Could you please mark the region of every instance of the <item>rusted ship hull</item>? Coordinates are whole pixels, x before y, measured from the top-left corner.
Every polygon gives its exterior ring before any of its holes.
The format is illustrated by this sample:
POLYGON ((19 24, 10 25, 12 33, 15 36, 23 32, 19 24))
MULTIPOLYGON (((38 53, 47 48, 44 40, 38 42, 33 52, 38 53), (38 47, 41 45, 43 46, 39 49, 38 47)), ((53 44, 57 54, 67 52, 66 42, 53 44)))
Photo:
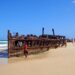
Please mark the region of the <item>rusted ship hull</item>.
POLYGON ((46 35, 44 34, 39 36, 33 35, 29 35, 25 36, 23 35, 19 36, 17 32, 16 35, 12 35, 9 30, 8 33, 8 55, 9 57, 14 56, 20 55, 18 56, 23 55, 24 47, 24 42, 26 42, 28 46, 27 50, 28 52, 28 54, 36 53, 40 52, 47 51, 51 48, 56 48, 61 46, 65 46, 64 45, 66 46, 66 39, 65 36, 61 36, 51 35, 46 35))

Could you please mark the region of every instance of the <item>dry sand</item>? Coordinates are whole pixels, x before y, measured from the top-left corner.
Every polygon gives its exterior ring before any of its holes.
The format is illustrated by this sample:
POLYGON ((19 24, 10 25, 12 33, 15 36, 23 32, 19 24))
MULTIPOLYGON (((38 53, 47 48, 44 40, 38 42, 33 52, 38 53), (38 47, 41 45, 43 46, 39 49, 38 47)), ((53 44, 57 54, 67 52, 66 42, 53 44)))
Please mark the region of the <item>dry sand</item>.
POLYGON ((69 43, 67 47, 66 48, 64 47, 62 48, 52 49, 47 52, 38 54, 36 55, 32 55, 28 56, 28 57, 27 59, 23 57, 17 58, 13 58, 9 59, 9 64, 4 65, 0 65, 0 75, 75 75, 75 45, 74 45, 70 43, 69 43), (15 60, 17 61, 14 61, 15 60))

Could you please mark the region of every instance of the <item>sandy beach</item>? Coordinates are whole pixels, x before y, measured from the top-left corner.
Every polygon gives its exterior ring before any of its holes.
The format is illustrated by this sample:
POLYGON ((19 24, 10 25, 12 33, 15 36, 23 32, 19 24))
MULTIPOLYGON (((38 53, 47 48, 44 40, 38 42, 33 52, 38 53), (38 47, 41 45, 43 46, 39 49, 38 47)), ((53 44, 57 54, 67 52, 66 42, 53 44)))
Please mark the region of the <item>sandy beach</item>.
POLYGON ((49 51, 35 55, 29 55, 28 58, 22 57, 16 58, 18 57, 12 58, 9 59, 9 63, 4 65, 5 64, 0 65, 0 75, 75 75, 75 45, 71 43, 68 43, 67 47, 65 49, 65 47, 54 49, 50 49, 49 51))

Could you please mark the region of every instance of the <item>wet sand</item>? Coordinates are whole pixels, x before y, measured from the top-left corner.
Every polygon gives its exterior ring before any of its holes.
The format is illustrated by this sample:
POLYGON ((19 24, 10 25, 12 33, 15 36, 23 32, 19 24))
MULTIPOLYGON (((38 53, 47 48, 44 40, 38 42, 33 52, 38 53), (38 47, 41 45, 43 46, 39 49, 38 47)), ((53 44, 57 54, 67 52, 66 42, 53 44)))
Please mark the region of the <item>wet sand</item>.
POLYGON ((23 57, 17 58, 18 57, 12 58, 9 59, 9 63, 5 65, 0 65, 0 75, 75 75, 75 45, 71 44, 73 43, 68 43, 68 45, 65 49, 65 47, 54 49, 50 49, 49 51, 42 53, 34 55, 29 55, 28 58, 23 57))

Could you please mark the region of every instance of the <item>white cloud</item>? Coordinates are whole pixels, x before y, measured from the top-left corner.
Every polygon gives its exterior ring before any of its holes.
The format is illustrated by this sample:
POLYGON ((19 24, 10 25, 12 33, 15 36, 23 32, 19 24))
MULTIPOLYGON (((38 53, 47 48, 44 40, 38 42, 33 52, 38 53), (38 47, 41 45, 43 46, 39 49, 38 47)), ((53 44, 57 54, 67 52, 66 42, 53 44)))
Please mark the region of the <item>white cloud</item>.
POLYGON ((75 4, 75 0, 71 0, 73 1, 71 2, 75 4))

